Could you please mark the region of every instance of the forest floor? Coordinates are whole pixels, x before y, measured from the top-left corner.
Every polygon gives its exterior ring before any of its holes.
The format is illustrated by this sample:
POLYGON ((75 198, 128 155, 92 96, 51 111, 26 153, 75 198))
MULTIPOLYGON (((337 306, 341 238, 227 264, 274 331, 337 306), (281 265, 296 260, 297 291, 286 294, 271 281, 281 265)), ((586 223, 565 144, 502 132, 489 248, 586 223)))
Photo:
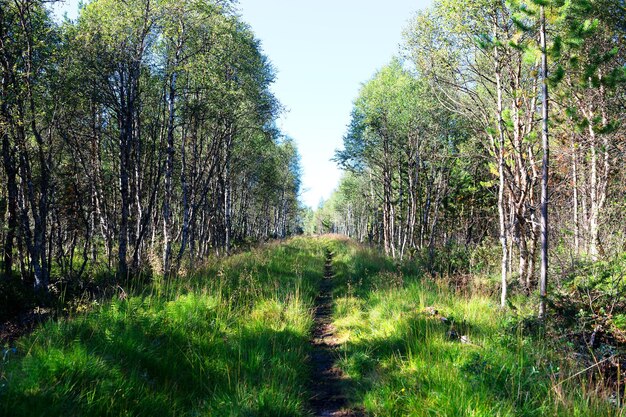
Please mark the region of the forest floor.
POLYGON ((52 315, 50 309, 40 308, 35 307, 26 312, 20 313, 0 324, 0 345, 3 343, 10 344, 19 338, 29 334, 37 327, 49 319, 52 315))
POLYGON ((450 281, 425 274, 418 263, 396 263, 374 250, 336 236, 297 238, 281 243, 274 243, 212 263, 195 275, 171 281, 156 281, 140 294, 93 303, 89 312, 46 322, 31 333, 12 342, 0 341, 0 416, 120 415, 297 417, 330 416, 623 416, 623 381, 618 374, 618 388, 606 383, 599 368, 584 372, 575 350, 567 347, 527 319, 535 314, 518 302, 515 310, 500 311, 494 294, 455 288, 450 281))

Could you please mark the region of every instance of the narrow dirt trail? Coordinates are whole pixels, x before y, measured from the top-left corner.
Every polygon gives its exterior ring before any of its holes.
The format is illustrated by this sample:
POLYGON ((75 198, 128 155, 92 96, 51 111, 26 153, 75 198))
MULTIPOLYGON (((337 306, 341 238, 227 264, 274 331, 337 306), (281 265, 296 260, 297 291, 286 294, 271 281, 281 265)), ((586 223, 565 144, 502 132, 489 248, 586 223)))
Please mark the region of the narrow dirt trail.
POLYGON ((341 381, 344 377, 342 371, 334 365, 338 343, 332 323, 333 300, 332 295, 334 273, 332 264, 333 254, 330 250, 326 250, 326 257, 324 271, 324 278, 320 286, 318 295, 315 301, 314 325, 311 342, 313 346, 311 361, 313 367, 312 384, 312 389, 314 396, 311 400, 311 408, 315 417, 358 417, 364 414, 347 408, 347 400, 342 391, 341 381))

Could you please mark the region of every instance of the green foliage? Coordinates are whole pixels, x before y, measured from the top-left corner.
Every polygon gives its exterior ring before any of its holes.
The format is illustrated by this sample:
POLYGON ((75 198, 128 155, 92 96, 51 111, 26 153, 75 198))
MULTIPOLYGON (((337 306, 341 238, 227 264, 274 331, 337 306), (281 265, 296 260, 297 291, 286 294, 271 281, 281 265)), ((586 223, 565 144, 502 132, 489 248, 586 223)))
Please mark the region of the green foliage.
MULTIPOLYGON (((0 200, 8 202, 2 206, 2 250, 25 260, 20 269, 23 282, 35 275, 35 286, 46 292, 49 282, 58 287, 73 279, 78 286, 92 270, 106 269, 124 275, 177 272, 178 268, 197 263, 214 251, 229 252, 236 243, 290 235, 298 232, 300 175, 299 158, 294 141, 285 138, 274 124, 282 108, 269 89, 276 75, 251 28, 240 19, 231 0, 93 0, 83 6, 76 21, 55 22, 46 8, 47 2, 36 0, 3 1, 0 16, 0 54, 2 150, 0 200), (5 211, 12 224, 12 234, 4 232, 5 211)), ((18 270, 17 261, 9 269, 18 270)))
POLYGON ((449 289, 444 280, 432 280, 405 270, 401 281, 389 279, 399 274, 400 269, 371 250, 349 245, 338 251, 336 264, 337 278, 343 285, 336 290, 335 325, 342 344, 339 364, 346 373, 347 384, 353 403, 363 405, 369 415, 384 416, 468 416, 618 416, 620 411, 594 391, 592 377, 584 373, 570 379, 582 365, 569 359, 562 346, 554 346, 538 324, 531 309, 520 308, 514 313, 498 309, 494 299, 477 293, 464 295, 449 289), (377 278, 385 275, 387 285, 380 285, 377 278))
POLYGON ((394 59, 391 63, 376 73, 372 79, 363 86, 354 106, 351 123, 344 141, 344 149, 337 152, 335 158, 339 164, 347 168, 361 171, 366 167, 382 164, 384 146, 389 148, 386 152, 397 153, 412 130, 419 129, 426 125, 426 114, 431 102, 424 95, 425 87, 422 82, 409 74, 399 59, 394 59))
POLYGON ((554 297, 554 305, 559 314, 558 320, 575 326, 575 331, 584 334, 590 334, 599 330, 612 338, 623 341, 624 321, 622 312, 626 309, 626 256, 623 254, 609 261, 580 261, 560 284, 558 293, 554 297))
MULTIPOLYGON (((335 160, 347 171, 334 195, 319 210, 321 230, 342 233, 362 241, 386 241, 385 247, 394 246, 394 252, 402 257, 409 252, 415 252, 457 241, 472 220, 467 217, 477 201, 490 201, 488 187, 481 187, 489 175, 482 162, 474 163, 482 147, 470 133, 471 121, 465 116, 454 112, 437 102, 427 76, 409 71, 407 62, 395 58, 364 84, 354 104, 352 119, 345 137, 343 149, 336 152, 335 160), (444 229, 451 231, 452 240, 441 235, 444 229), (391 230, 391 224, 403 225, 396 230, 391 230), (401 235, 391 240, 390 235, 401 235)), ((472 231, 466 232, 466 240, 473 240, 472 231)))
POLYGON ((157 282, 142 295, 113 300, 95 308, 92 312, 59 322, 50 322, 17 344, 17 353, 0 358, 0 415, 12 416, 52 415, 135 416, 172 415, 285 416, 307 415, 308 375, 309 330, 312 324, 311 309, 316 288, 323 271, 323 241, 295 239, 281 245, 271 245, 217 262, 188 279, 157 282))
MULTIPOLYGON (((342 384, 352 404, 378 416, 494 416, 618 416, 620 410, 604 398, 594 371, 579 373, 577 347, 555 342, 554 330, 539 323, 533 314, 534 308, 525 298, 514 299, 515 311, 499 310, 493 298, 479 291, 456 291, 449 279, 424 274, 427 266, 420 262, 399 262, 344 238, 296 238, 281 244, 272 244, 213 263, 184 280, 157 280, 144 294, 118 298, 95 307, 90 312, 57 322, 48 322, 35 333, 18 341, 16 350, 6 348, 0 360, 0 416, 45 415, 151 415, 308 416, 310 335, 313 302, 324 268, 325 249, 333 252, 334 282, 334 324, 339 345, 336 365, 346 374, 342 384)), ((587 294, 621 294, 626 267, 622 259, 606 264, 585 264, 569 279, 570 289, 587 294)), ((610 323, 621 330, 626 320, 620 306, 610 323)), ((447 257, 459 257, 460 250, 450 250, 447 257)))

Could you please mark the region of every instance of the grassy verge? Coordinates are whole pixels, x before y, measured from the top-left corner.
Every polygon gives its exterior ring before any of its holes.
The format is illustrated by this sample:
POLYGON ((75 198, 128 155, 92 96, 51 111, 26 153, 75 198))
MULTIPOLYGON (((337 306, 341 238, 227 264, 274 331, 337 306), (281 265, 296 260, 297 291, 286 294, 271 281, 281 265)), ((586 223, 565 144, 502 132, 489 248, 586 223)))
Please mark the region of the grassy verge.
POLYGON ((535 313, 518 306, 516 311, 501 312, 493 295, 454 290, 445 280, 427 278, 415 264, 397 265, 377 252, 338 238, 307 239, 297 238, 282 244, 273 244, 225 259, 186 279, 153 282, 141 295, 123 296, 92 308, 90 312, 47 324, 0 355, 0 416, 273 416, 307 416, 310 394, 308 355, 313 302, 324 268, 324 250, 328 247, 334 252, 335 288, 335 324, 340 342, 338 364, 345 372, 345 387, 353 404, 373 416, 621 416, 620 398, 609 401, 597 373, 579 372, 581 364, 562 343, 549 340, 553 335, 529 319, 535 313))
POLYGON ((621 409, 600 395, 601 385, 587 373, 572 377, 581 366, 573 359, 568 359, 546 339, 550 337, 538 326, 529 324, 528 318, 534 313, 521 311, 502 313, 493 297, 457 294, 445 283, 424 277, 417 270, 395 265, 375 252, 355 245, 336 245, 335 266, 339 283, 336 290, 335 325, 343 343, 339 362, 347 377, 346 383, 354 403, 364 407, 371 416, 623 416, 621 409))
POLYGON ((311 309, 317 285, 323 271, 323 240, 294 239, 282 245, 272 245, 223 260, 202 273, 190 278, 167 282, 157 282, 140 295, 115 300, 96 307, 89 313, 68 319, 48 323, 31 335, 18 341, 15 349, 5 350, 0 360, 0 415, 13 416, 87 416, 171 416, 190 415, 227 416, 292 416, 307 415, 307 398, 309 331, 312 322, 311 309))

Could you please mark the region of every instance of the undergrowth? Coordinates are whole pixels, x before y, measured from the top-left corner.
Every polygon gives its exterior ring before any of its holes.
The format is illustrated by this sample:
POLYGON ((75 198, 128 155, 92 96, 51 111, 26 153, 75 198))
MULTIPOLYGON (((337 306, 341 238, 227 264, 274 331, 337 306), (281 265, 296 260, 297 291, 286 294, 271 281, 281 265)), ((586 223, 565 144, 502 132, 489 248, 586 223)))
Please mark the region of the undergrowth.
POLYGON ((623 416, 623 379, 618 361, 617 374, 607 375, 597 363, 610 364, 603 350, 608 336, 624 329, 622 290, 624 263, 582 265, 559 283, 550 304, 552 314, 548 326, 536 321, 533 301, 518 294, 507 311, 500 310, 491 283, 469 275, 446 280, 445 274, 431 275, 434 263, 392 261, 376 251, 336 237, 299 238, 254 249, 213 263, 185 278, 155 281, 138 293, 120 293, 113 300, 92 305, 83 313, 49 322, 11 346, 5 346, 0 357, 0 416, 23 416, 310 416, 308 401, 311 395, 309 356, 313 301, 324 270, 325 249, 333 251, 334 277, 334 323, 339 344, 337 364, 345 374, 343 385, 352 405, 372 416, 623 416), (598 347, 562 338, 572 332, 587 341, 597 333, 598 347))
POLYGON ((0 416, 179 416, 183 415, 292 417, 307 414, 309 331, 312 324, 311 309, 318 281, 323 273, 323 242, 319 240, 294 239, 284 244, 273 244, 220 261, 205 270, 185 279, 156 282, 139 295, 120 297, 69 319, 49 322, 29 336, 20 340, 0 358, 0 416))
POLYGON ((494 296, 476 291, 460 291, 443 277, 434 278, 414 268, 395 264, 375 251, 354 245, 336 247, 335 266, 340 284, 336 291, 335 323, 339 339, 343 341, 339 363, 346 374, 352 402, 363 406, 371 416, 623 416, 620 398, 609 392, 593 372, 578 373, 584 366, 561 341, 554 341, 552 330, 533 320, 534 310, 522 303, 513 311, 501 311, 494 296))

